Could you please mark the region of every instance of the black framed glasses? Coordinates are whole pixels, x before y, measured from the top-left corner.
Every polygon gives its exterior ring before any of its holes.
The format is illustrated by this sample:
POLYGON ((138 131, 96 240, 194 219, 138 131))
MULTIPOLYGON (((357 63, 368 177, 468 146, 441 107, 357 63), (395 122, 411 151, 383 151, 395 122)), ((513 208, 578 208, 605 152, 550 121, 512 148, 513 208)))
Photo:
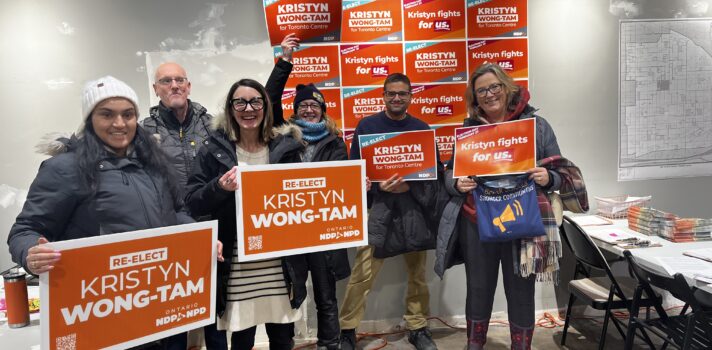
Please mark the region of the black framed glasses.
POLYGON ((394 96, 398 96, 402 99, 405 99, 409 97, 410 97, 411 93, 410 91, 384 91, 384 96, 389 99, 392 99, 396 97, 394 96))
POLYGON ((486 88, 480 88, 475 90, 476 95, 479 97, 485 97, 488 92, 494 95, 495 94, 500 93, 504 84, 500 83, 495 83, 486 88))
POLYGON ((258 111, 264 109, 264 102, 262 98, 258 97, 248 100, 240 98, 233 99, 229 102, 232 107, 235 111, 241 112, 246 110, 248 103, 252 108, 253 110, 258 111))
POLYGON ((298 105, 297 108, 300 111, 305 111, 310 108, 313 110, 320 110, 322 106, 316 103, 304 103, 298 105))
POLYGON ((166 86, 170 85, 175 81, 178 86, 182 86, 186 84, 189 80, 185 77, 165 77, 158 80, 157 83, 160 85, 166 86))

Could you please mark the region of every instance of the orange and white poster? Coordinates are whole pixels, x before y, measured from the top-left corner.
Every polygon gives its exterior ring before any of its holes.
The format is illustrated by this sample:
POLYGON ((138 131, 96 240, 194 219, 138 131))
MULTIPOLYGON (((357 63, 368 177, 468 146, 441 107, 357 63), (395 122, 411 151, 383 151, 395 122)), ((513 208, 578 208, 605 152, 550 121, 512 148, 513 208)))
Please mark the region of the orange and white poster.
MULTIPOLYGON (((324 95, 326 107, 326 113, 336 124, 338 129, 342 129, 342 117, 341 94, 341 90, 337 88, 322 88, 318 90, 324 95)), ((284 90, 281 101, 283 110, 283 115, 286 121, 294 114, 294 99, 296 95, 296 90, 284 90)))
POLYGON ((240 262, 351 247, 368 245, 365 176, 365 169, 363 160, 338 161, 264 165, 237 167, 238 191, 237 197, 238 258, 240 262))
MULTIPOLYGON (((340 84, 339 59, 339 49, 338 45, 323 45, 315 46, 301 45, 300 48, 293 53, 293 67, 286 84, 287 89, 295 88, 299 84, 307 84, 312 83, 320 88, 325 87, 338 87, 340 84)), ((278 60, 282 53, 281 47, 273 47, 275 62, 278 60)))
POLYGON ((397 174, 405 180, 432 180, 437 179, 437 157, 435 141, 435 132, 431 130, 423 130, 394 133, 359 135, 360 155, 366 162, 366 174, 372 182, 382 182, 397 174))
POLYGON ((62 251, 61 259, 52 270, 40 276, 41 304, 40 308, 41 320, 42 349, 125 349, 213 323, 215 319, 215 293, 217 221, 197 223, 48 243, 48 247, 62 251))
POLYGON ((466 42, 464 41, 450 41, 442 42, 438 41, 424 42, 409 42, 405 43, 405 71, 412 83, 458 82, 463 82, 467 81, 467 69, 466 65, 467 55, 466 42))
POLYGON ((512 78, 517 79, 528 78, 528 38, 517 38, 515 39, 473 40, 469 40, 467 44, 468 50, 468 60, 470 75, 477 67, 486 62, 499 64, 512 78))
POLYGON ((347 148, 347 154, 350 156, 351 145, 353 141, 354 131, 355 130, 343 130, 343 138, 347 148))
POLYGON ((468 38, 510 37, 523 37, 527 36, 527 0, 467 0, 468 38))
POLYGON ((452 124, 448 125, 430 125, 431 129, 435 131, 435 136, 440 159, 441 163, 446 164, 452 159, 454 146, 455 133, 455 129, 461 127, 462 124, 452 124))
POLYGON ((362 88, 343 88, 343 108, 344 114, 343 127, 349 129, 355 129, 360 120, 368 116, 381 112, 385 107, 383 96, 383 87, 364 87, 362 88))
POLYGON ((386 43, 382 44, 354 44, 356 45, 344 44, 340 45, 342 81, 342 86, 383 85, 386 77, 390 74, 399 72, 403 73, 403 48, 401 43, 386 43))
POLYGON ((341 17, 341 0, 263 0, 267 28, 271 46, 279 45, 286 34, 296 33, 302 43, 315 42, 332 42, 336 43, 340 41, 341 17))
POLYGON ((536 160, 536 121, 534 117, 528 119, 492 124, 470 127, 457 128, 455 132, 455 141, 453 177, 498 175, 522 173, 535 166, 536 160))
POLYGON ((461 123, 467 116, 467 111, 465 99, 465 94, 467 87, 465 83, 459 84, 413 85, 411 103, 408 109, 408 113, 429 124, 438 124, 461 123))
POLYGON ((402 10, 400 1, 388 0, 342 0, 342 15, 341 42, 363 42, 402 41, 402 20, 401 16, 402 10))
POLYGON ((403 11, 405 40, 431 40, 454 39, 464 39, 466 23, 465 16, 465 5, 464 1, 441 0, 403 0, 403 11))

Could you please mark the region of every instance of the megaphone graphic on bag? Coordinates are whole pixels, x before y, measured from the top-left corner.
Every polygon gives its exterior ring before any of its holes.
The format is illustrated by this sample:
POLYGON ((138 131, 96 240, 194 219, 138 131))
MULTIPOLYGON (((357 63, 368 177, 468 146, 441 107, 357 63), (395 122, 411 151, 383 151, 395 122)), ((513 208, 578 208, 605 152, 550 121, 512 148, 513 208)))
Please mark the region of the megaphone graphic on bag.
POLYGON ((499 228, 503 234, 506 230, 504 223, 514 221, 516 221, 516 218, 524 215, 523 209, 520 202, 518 200, 514 200, 513 203, 507 205, 501 214, 493 219, 493 224, 499 228), (514 211, 512 208, 513 205, 514 211))

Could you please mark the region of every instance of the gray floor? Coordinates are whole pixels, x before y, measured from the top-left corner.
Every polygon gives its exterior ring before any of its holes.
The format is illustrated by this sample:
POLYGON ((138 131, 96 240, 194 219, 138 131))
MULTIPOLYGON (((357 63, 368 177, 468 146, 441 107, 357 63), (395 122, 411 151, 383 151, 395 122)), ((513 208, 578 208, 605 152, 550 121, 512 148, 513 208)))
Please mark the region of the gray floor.
MULTIPOLYGON (((569 329, 566 344, 563 348, 560 344, 563 327, 547 328, 539 327, 535 329, 532 349, 574 349, 579 350, 598 349, 601 329, 601 320, 580 319, 575 321, 569 329)), ((380 337, 362 337, 358 343, 358 348, 367 350, 384 349, 415 349, 407 340, 406 332, 380 337)), ((465 347, 467 339, 465 330, 446 328, 434 328, 433 337, 439 349, 444 350, 455 349, 459 350, 465 347)), ((510 349, 509 328, 503 325, 491 325, 488 334, 486 349, 497 350, 510 349)), ((613 326, 609 325, 605 346, 606 349, 623 349, 623 342, 621 337, 613 326)), ((316 349, 314 345, 300 344, 294 349, 316 349)), ((636 348, 644 349, 648 346, 636 346, 636 348)), ((635 342, 642 344, 642 340, 635 342)))

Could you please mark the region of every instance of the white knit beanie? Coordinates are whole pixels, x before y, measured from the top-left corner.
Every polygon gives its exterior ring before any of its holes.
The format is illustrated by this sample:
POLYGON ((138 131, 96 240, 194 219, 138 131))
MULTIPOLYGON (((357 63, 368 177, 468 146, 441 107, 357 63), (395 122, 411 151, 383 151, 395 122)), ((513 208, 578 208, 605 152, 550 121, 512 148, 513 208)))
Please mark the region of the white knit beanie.
POLYGON ((77 135, 82 135, 87 118, 89 118, 95 106, 107 98, 118 97, 125 98, 132 102, 136 111, 137 118, 139 114, 139 104, 137 95, 135 91, 125 83, 111 76, 107 76, 88 82, 84 87, 82 95, 82 121, 77 130, 77 135))

